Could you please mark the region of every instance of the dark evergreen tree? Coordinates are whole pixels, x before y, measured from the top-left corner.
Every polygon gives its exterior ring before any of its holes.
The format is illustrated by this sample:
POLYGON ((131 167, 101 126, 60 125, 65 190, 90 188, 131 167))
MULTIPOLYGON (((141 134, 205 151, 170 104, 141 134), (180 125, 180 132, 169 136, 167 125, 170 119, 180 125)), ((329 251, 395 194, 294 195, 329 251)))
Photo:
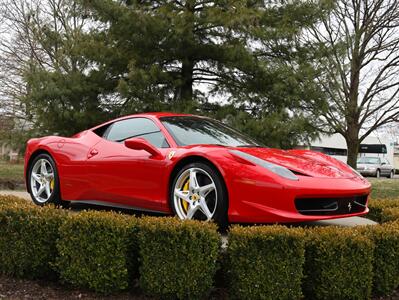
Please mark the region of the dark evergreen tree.
POLYGON ((269 145, 287 147, 304 142, 315 135, 318 112, 325 108, 324 99, 313 79, 319 74, 312 61, 319 55, 299 42, 303 30, 311 26, 328 12, 329 4, 325 1, 287 1, 229 0, 218 1, 184 0, 169 1, 93 0, 45 0, 46 4, 24 12, 22 33, 29 55, 24 59, 23 80, 26 85, 26 91, 21 98, 36 125, 44 130, 61 134, 70 134, 113 116, 144 111, 157 111, 166 110, 206 114, 225 120, 269 145))
POLYGON ((93 46, 89 55, 110 75, 120 96, 114 107, 121 114, 142 111, 169 110, 209 114, 223 118, 228 114, 235 125, 266 143, 278 146, 289 147, 315 134, 317 116, 310 113, 325 108, 325 102, 313 79, 318 73, 311 63, 317 53, 310 52, 297 41, 305 27, 311 26, 328 11, 329 6, 316 1, 250 1, 234 0, 212 1, 141 1, 85 0, 84 4, 93 20, 105 25, 93 34, 93 46), (208 96, 216 99, 216 103, 209 103, 208 96), (227 109, 220 109, 227 104, 227 109))

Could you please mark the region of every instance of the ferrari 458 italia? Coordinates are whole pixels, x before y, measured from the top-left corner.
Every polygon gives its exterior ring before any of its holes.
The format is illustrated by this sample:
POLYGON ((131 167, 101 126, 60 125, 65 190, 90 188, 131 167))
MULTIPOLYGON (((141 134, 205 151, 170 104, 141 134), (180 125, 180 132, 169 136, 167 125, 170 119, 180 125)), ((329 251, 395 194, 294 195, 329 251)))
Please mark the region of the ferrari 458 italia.
POLYGON ((25 158, 25 176, 28 190, 34 202, 39 205, 50 203, 62 204, 69 203, 82 203, 157 212, 176 215, 181 219, 211 220, 224 225, 229 222, 252 223, 299 222, 362 215, 368 212, 367 203, 370 185, 360 174, 345 164, 324 154, 307 150, 283 150, 267 148, 223 123, 209 118, 191 115, 168 113, 148 113, 122 117, 79 133, 71 137, 50 136, 28 140, 25 158))

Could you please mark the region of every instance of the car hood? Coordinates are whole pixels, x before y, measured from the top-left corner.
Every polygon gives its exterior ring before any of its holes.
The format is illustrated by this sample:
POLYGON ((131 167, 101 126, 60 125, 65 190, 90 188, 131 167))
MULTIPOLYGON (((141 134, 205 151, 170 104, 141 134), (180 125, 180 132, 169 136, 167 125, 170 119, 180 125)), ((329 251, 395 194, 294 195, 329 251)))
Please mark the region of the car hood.
POLYGON ((306 150, 284 150, 268 148, 249 148, 235 147, 234 149, 257 157, 264 160, 284 167, 300 175, 322 178, 352 178, 356 176, 347 165, 331 157, 318 152, 306 150))

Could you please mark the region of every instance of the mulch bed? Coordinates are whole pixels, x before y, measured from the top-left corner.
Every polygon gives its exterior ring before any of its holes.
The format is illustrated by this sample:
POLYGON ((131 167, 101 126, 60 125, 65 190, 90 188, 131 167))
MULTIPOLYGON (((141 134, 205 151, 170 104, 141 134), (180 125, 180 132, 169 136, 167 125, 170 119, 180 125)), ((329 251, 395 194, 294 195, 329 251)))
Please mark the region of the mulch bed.
POLYGON ((141 295, 135 295, 128 293, 126 293, 104 297, 89 291, 87 291, 66 287, 54 282, 41 281, 10 278, 5 276, 0 276, 0 299, 74 299, 106 299, 119 300, 126 299, 143 300, 152 299, 141 295))
MULTIPOLYGON (((126 299, 137 300, 148 300, 155 299, 141 294, 131 292, 131 293, 126 292, 115 295, 103 296, 97 294, 86 290, 81 290, 64 286, 58 283, 45 281, 20 279, 6 277, 0 275, 0 299, 44 299, 48 300, 53 299, 99 299, 122 300, 126 299)), ((226 291, 222 289, 217 289, 212 292, 210 299, 228 299, 226 291)))
MULTIPOLYGON (((58 283, 52 282, 33 280, 17 279, 4 276, 0 276, 0 299, 44 299, 48 300, 53 299, 101 299, 120 300, 124 299, 141 300, 149 300, 153 298, 138 294, 130 293, 123 293, 116 295, 102 296, 89 291, 76 289, 63 286, 58 283)), ((222 289, 217 289, 212 292, 210 299, 228 299, 226 290, 222 289)), ((399 289, 391 297, 372 298, 375 300, 399 300, 399 289)))

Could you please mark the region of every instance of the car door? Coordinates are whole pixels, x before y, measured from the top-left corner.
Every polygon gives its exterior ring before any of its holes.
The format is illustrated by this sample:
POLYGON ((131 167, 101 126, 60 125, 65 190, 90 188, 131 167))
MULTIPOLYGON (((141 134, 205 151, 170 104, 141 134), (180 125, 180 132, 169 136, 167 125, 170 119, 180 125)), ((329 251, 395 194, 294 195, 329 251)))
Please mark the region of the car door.
POLYGON ((127 148, 124 144, 124 140, 133 137, 140 137, 145 139, 154 146, 158 148, 163 155, 168 153, 169 144, 157 125, 152 120, 142 117, 136 117, 114 122, 104 132, 102 140, 89 152, 87 161, 88 175, 91 180, 92 190, 91 200, 116 204, 120 206, 125 206, 153 210, 166 210, 167 205, 165 198, 168 180, 164 170, 167 163, 165 159, 155 159, 147 152, 143 150, 135 150, 127 148))
POLYGON ((381 159, 381 175, 386 176, 390 174, 391 168, 388 161, 386 160, 388 159, 382 158, 381 159))

